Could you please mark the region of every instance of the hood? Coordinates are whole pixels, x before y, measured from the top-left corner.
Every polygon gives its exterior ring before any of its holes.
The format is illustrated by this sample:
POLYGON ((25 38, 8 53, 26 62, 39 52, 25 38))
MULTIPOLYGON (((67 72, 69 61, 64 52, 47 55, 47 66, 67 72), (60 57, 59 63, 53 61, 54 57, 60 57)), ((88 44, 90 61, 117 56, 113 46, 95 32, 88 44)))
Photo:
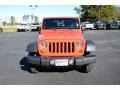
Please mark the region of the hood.
POLYGON ((84 38, 81 30, 75 30, 77 29, 73 30, 74 29, 70 30, 46 30, 42 31, 40 35, 39 36, 39 40, 79 40, 79 39, 83 40, 84 38))

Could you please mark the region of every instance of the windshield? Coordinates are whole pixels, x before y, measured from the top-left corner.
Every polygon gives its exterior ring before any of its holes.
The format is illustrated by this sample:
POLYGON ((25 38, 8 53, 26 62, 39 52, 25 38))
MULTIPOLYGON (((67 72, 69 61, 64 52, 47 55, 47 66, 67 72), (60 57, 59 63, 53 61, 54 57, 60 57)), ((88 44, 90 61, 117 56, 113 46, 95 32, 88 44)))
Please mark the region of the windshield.
POLYGON ((79 29, 80 28, 79 24, 79 20, 75 18, 52 18, 50 19, 44 19, 43 24, 43 29, 79 29))

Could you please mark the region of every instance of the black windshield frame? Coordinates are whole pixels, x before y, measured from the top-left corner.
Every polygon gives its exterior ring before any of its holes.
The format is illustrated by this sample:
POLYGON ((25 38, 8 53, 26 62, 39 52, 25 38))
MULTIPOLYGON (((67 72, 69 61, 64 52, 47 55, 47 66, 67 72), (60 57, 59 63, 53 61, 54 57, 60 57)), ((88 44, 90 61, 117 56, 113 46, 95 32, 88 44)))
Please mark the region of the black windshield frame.
POLYGON ((74 18, 46 18, 48 19, 44 19, 43 22, 42 28, 45 29, 80 29, 79 20, 80 19, 74 18))

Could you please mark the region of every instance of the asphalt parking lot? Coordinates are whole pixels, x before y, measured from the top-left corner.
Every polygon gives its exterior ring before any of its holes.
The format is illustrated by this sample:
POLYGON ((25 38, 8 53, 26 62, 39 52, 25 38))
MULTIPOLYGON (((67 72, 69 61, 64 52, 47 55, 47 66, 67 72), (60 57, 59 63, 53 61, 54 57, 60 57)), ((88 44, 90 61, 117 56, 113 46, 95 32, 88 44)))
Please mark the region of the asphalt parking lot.
POLYGON ((71 69, 73 70, 67 70, 60 72, 62 71, 57 70, 49 71, 50 70, 42 71, 38 72, 40 73, 34 74, 28 72, 26 64, 26 59, 24 58, 27 54, 26 49, 27 44, 32 41, 37 39, 38 35, 38 33, 36 32, 22 32, 4 33, 0 33, 0 84, 4 85, 5 84, 20 84, 24 85, 28 84, 32 85, 33 84, 63 84, 61 85, 72 84, 80 85, 87 84, 100 84, 104 85, 111 84, 120 84, 120 31, 113 31, 115 30, 110 31, 106 31, 102 30, 104 31, 85 31, 84 34, 87 40, 88 39, 93 40, 96 44, 97 49, 96 53, 97 57, 97 61, 92 72, 88 73, 84 73, 71 69))

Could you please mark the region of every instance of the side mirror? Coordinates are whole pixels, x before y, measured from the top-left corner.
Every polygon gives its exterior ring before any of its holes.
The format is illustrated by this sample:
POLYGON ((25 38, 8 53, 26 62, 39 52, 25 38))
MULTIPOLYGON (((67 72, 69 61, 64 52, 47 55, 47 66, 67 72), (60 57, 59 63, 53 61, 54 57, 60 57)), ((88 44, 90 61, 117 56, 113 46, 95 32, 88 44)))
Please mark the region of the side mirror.
POLYGON ((41 27, 39 27, 39 34, 41 34, 41 27))
POLYGON ((84 29, 81 25, 80 27, 80 28, 83 33, 84 29))

